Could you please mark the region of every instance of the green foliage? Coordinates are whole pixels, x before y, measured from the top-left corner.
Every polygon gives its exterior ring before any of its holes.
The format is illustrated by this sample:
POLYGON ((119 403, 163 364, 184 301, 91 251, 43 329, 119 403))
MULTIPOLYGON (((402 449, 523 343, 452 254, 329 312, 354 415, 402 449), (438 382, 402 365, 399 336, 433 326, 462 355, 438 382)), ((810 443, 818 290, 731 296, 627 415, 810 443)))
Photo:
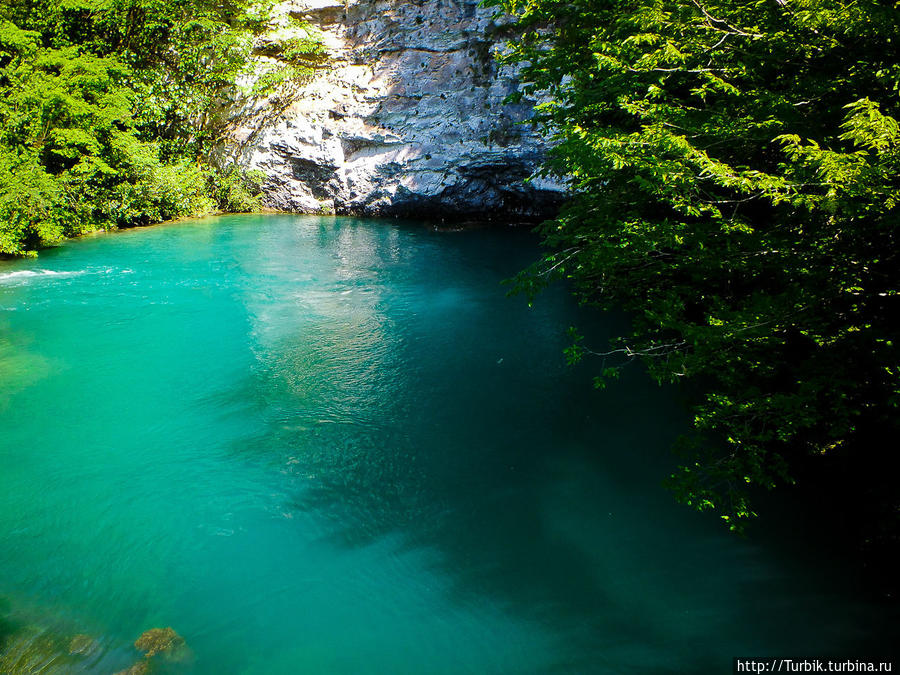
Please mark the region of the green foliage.
POLYGON ((270 40, 254 49, 256 54, 267 56, 277 61, 278 65, 263 72, 256 78, 251 89, 251 96, 269 96, 280 90, 292 93, 292 89, 307 83, 314 77, 317 70, 323 66, 327 57, 322 34, 307 23, 293 19, 293 29, 300 32, 292 37, 276 40, 270 40))
MULTIPOLYGON (((70 236, 97 229, 145 224, 222 208, 235 211, 258 208, 259 181, 230 168, 221 172, 210 168, 208 160, 226 130, 229 103, 238 90, 235 82, 250 74, 252 38, 266 27, 269 2, 242 0, 9 0, 0 5, 0 254, 25 255, 70 236)), ((290 48, 297 69, 302 51, 323 55, 312 34, 307 40, 290 48)))
POLYGON ((685 464, 670 481, 679 499, 699 509, 715 509, 735 529, 752 514, 746 490, 790 480, 790 464, 801 454, 845 451, 874 430, 895 433, 900 390, 897 343, 900 308, 897 195, 900 188, 900 41, 900 13, 892 4, 827 0, 689 0, 494 0, 517 18, 523 37, 510 45, 509 62, 526 62, 518 98, 542 96, 535 119, 554 137, 546 172, 569 179, 575 196, 557 219, 541 226, 550 254, 520 278, 524 291, 536 292, 552 277, 572 280, 582 301, 604 307, 623 306, 634 314, 633 331, 606 351, 591 351, 578 341, 570 354, 598 356, 607 377, 632 358, 642 358, 661 382, 691 377, 706 392, 694 410, 695 437, 683 445, 685 464))
POLYGON ((131 70, 117 59, 84 53, 75 47, 42 48, 39 35, 4 21, 0 27, 0 49, 3 55, 0 82, 0 254, 22 254, 96 228, 127 225, 154 218, 150 213, 155 207, 151 194, 142 194, 138 186, 153 179, 160 169, 155 146, 138 138, 134 126, 132 108, 135 93, 126 85, 131 70))
POLYGON ((325 50, 320 40, 313 36, 311 27, 304 28, 310 34, 291 38, 283 42, 280 57, 289 62, 294 63, 307 63, 314 65, 320 62, 325 57, 325 50))
POLYGON ((213 196, 220 210, 233 213, 251 212, 261 209, 261 200, 262 186, 266 175, 259 171, 244 171, 232 164, 223 170, 210 176, 210 192, 213 196))

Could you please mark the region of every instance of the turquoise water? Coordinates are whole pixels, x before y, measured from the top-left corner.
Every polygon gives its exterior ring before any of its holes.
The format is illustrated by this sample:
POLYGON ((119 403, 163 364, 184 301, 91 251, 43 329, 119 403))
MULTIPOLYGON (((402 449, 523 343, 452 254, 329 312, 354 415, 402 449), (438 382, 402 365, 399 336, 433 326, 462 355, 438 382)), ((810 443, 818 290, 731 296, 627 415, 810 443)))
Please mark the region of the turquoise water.
POLYGON ((435 232, 412 223, 269 215, 206 219, 80 240, 30 260, 0 263, 0 619, 0 639, 30 631, 46 635, 88 634, 98 642, 88 656, 54 662, 65 672, 111 672, 136 662, 133 640, 148 628, 171 626, 185 638, 191 655, 181 663, 158 660, 156 673, 583 673, 730 672, 732 655, 857 653, 881 638, 885 620, 860 595, 844 569, 787 540, 733 537, 714 521, 676 506, 659 482, 673 463, 667 447, 687 422, 673 392, 651 385, 636 370, 606 392, 590 388, 590 371, 566 368, 561 353, 570 323, 593 324, 596 334, 622 327, 621 318, 585 315, 559 290, 548 292, 531 308, 498 284, 538 255, 531 234, 506 231, 435 232))

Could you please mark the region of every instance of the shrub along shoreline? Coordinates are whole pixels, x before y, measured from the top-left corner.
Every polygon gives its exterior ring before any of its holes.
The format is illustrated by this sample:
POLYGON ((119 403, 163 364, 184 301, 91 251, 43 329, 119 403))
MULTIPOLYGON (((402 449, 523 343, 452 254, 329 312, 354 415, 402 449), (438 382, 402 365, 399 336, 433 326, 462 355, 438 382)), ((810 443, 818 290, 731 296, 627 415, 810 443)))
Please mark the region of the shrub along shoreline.
POLYGON ((271 3, 240 0, 68 0, 13 0, 0 6, 0 254, 15 256, 34 255, 38 249, 90 231, 138 226, 216 211, 243 212, 259 209, 263 175, 211 160, 229 124, 229 105, 239 94, 268 95, 285 83, 310 77, 325 55, 321 44, 311 37, 293 48, 280 68, 265 73, 248 92, 241 92, 235 83, 254 74, 254 38, 269 28, 271 3))

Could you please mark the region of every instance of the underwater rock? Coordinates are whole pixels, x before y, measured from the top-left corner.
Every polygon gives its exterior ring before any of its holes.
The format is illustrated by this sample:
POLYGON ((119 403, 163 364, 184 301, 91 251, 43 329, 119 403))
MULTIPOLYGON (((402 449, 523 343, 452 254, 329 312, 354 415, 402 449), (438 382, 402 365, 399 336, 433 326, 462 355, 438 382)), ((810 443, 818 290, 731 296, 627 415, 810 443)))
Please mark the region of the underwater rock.
POLYGON ((0 655, 0 673, 7 675, 24 675, 38 672, 47 674, 68 672, 72 659, 66 652, 65 643, 51 632, 32 626, 28 626, 6 637, 1 646, 0 655))
POLYGON ((146 675, 150 670, 150 664, 148 660, 144 659, 137 662, 128 668, 116 672, 112 675, 146 675))
POLYGON ((183 638, 176 633, 170 626, 166 628, 154 628, 145 632, 135 641, 134 645, 138 650, 146 653, 146 657, 152 657, 158 653, 165 653, 170 654, 175 652, 186 645, 183 638))
POLYGON ((76 655, 85 656, 91 653, 96 648, 97 644, 95 640, 90 636, 85 634, 77 634, 70 640, 68 649, 69 655, 76 655))

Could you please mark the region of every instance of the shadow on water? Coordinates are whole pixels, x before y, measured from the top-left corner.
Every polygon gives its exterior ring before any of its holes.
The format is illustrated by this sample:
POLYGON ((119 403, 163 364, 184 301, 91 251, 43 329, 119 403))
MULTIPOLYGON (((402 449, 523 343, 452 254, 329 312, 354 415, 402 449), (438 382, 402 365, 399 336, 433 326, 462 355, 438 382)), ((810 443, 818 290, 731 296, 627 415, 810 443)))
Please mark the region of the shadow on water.
MULTIPOLYGON (((331 545, 355 549, 392 537, 407 551, 433 551, 433 571, 450 582, 449 591, 457 605, 474 608, 488 599, 505 611, 541 626, 544 633, 565 644, 558 661, 540 671, 710 672, 722 669, 732 655, 774 652, 838 653, 865 642, 870 627, 863 611, 814 623, 834 597, 799 574, 787 574, 758 543, 735 539, 716 523, 677 507, 659 484, 674 462, 667 449, 687 424, 674 392, 654 386, 637 369, 605 392, 592 389, 590 367, 568 368, 563 364, 564 330, 570 324, 590 325, 592 335, 606 335, 625 326, 622 317, 603 317, 575 308, 560 289, 549 292, 530 310, 522 298, 507 299, 496 283, 520 269, 534 251, 529 242, 491 241, 497 233, 447 235, 439 241, 440 253, 419 242, 416 261, 379 238, 365 246, 366 231, 344 224, 342 234, 321 230, 318 244, 336 250, 353 297, 322 311, 315 322, 260 340, 256 378, 247 388, 279 405, 261 404, 270 420, 268 432, 240 448, 243 454, 266 457, 289 476, 287 509, 321 518, 331 545), (345 236, 350 257, 341 257, 341 238, 345 236)), ((281 306, 282 319, 294 310, 281 306)))
POLYGON ((0 596, 0 652, 4 648, 7 641, 21 626, 11 618, 10 614, 11 608, 11 602, 0 596))

